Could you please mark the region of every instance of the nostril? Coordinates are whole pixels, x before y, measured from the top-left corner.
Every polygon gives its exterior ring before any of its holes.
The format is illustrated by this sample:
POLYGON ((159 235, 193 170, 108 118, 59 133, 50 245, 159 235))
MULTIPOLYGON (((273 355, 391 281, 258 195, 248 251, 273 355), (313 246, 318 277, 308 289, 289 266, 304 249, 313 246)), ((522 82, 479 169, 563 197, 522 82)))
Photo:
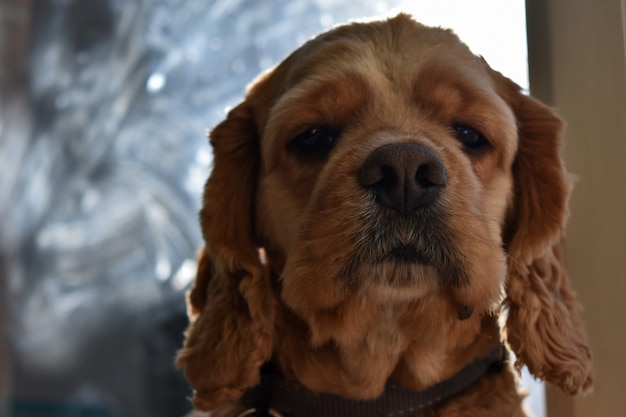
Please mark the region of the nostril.
POLYGON ((421 186, 425 188, 435 185, 429 178, 430 172, 431 171, 429 166, 425 164, 418 167, 415 178, 416 182, 421 186))
POLYGON ((436 162, 429 162, 420 165, 416 171, 415 180, 421 187, 425 188, 436 187, 440 187, 445 186, 447 180, 445 171, 440 163, 436 162))
POLYGON ((363 165, 359 173, 358 179, 360 184, 366 187, 372 187, 379 186, 386 187, 395 185, 399 180, 398 175, 393 166, 381 162, 377 160, 368 159, 367 163, 363 165))
POLYGON ((398 183, 399 180, 398 175, 393 167, 388 165, 384 165, 380 167, 381 179, 376 184, 387 187, 393 186, 398 183))

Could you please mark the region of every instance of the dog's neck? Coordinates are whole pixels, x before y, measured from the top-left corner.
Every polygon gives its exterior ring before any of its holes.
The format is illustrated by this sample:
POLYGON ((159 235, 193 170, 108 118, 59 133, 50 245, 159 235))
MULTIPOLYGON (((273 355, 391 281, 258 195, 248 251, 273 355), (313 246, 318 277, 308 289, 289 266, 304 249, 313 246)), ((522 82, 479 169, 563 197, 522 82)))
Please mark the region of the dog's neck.
POLYGON ((381 394, 387 381, 391 380, 406 388, 422 390, 451 377, 466 365, 481 356, 500 343, 498 323, 495 315, 475 313, 469 317, 459 317, 457 305, 441 296, 417 302, 404 302, 393 305, 374 306, 356 298, 335 311, 325 311, 310 317, 302 318, 284 305, 279 308, 276 332, 278 336, 273 356, 273 360, 284 378, 293 383, 302 385, 313 391, 332 393, 354 399, 372 399, 381 394), (442 316, 442 310, 450 313, 442 316))

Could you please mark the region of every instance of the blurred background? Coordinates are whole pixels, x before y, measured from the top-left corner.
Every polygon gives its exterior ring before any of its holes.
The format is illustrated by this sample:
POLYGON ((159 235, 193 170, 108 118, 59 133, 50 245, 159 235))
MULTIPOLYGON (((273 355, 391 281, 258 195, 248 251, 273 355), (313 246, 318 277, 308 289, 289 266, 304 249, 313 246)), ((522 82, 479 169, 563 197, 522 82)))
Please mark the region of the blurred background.
MULTIPOLYGON (((453 27, 475 52, 484 55, 491 65, 527 88, 528 80, 524 1, 462 1, 286 0, 262 1, 248 0, 0 0, 1 91, 0 100, 0 416, 170 417, 183 415, 191 409, 186 397, 191 393, 172 362, 187 322, 183 295, 194 277, 195 252, 202 242, 197 217, 203 183, 209 174, 212 156, 203 132, 223 119, 226 108, 240 101, 246 84, 261 71, 270 68, 312 35, 350 19, 408 11, 424 23, 453 27)), ((543 415, 543 387, 533 388, 535 413, 543 415)))

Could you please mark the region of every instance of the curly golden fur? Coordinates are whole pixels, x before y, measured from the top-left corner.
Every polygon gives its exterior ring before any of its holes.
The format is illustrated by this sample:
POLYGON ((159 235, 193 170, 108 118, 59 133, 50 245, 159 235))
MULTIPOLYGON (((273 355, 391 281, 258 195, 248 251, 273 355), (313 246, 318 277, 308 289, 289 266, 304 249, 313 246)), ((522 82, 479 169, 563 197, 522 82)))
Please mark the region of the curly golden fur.
MULTIPOLYGON (((206 185, 200 219, 206 244, 199 257, 198 277, 189 297, 190 325, 178 361, 194 390, 194 407, 221 415, 235 415, 241 410, 238 401, 245 389, 259 383, 259 367, 270 359, 286 380, 309 389, 361 400, 379 396, 388 380, 419 391, 445 379, 504 341, 516 355, 518 367, 526 365, 532 373, 574 395, 589 390, 592 383, 591 354, 559 247, 566 218, 570 184, 560 156, 561 120, 547 106, 521 93, 519 87, 470 52, 451 31, 423 26, 404 14, 388 20, 342 26, 314 38, 252 84, 244 100, 210 133, 215 165, 206 185), (414 156, 424 176, 414 192, 410 181, 398 190, 387 184, 386 170, 412 167, 414 156)), ((460 395, 425 414, 435 416, 523 416, 514 368, 486 375, 460 395)))

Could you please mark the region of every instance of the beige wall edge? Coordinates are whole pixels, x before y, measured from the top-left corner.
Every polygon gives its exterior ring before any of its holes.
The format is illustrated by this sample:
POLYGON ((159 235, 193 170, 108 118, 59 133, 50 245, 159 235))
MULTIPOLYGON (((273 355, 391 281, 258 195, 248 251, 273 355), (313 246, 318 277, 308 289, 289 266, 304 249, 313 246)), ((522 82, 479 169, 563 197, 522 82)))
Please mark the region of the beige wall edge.
POLYGON ((527 18, 531 93, 555 107, 567 122, 564 155, 568 169, 578 177, 571 200, 571 213, 565 241, 567 267, 584 309, 584 316, 594 354, 596 381, 594 393, 586 398, 570 398, 549 387, 548 392, 548 417, 610 417, 626 415, 626 120, 626 0, 527 0, 527 18))

